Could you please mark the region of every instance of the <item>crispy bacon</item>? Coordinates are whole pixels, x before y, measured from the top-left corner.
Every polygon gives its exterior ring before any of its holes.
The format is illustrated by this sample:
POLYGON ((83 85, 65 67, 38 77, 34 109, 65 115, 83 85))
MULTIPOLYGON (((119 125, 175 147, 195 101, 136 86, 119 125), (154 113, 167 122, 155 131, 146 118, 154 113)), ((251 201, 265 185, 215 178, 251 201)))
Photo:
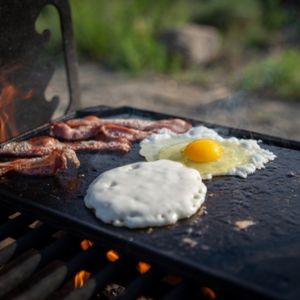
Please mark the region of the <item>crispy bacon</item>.
POLYGON ((90 127, 100 126, 106 124, 113 124, 135 129, 146 131, 156 130, 163 128, 167 128, 177 133, 182 133, 186 131, 191 128, 191 124, 184 120, 176 118, 152 121, 153 120, 131 119, 120 119, 122 118, 108 119, 99 118, 96 116, 90 115, 85 117, 76 119, 72 119, 65 122, 68 125, 73 128, 84 126, 92 126, 90 127))
POLYGON ((17 159, 17 160, 1 163, 0 164, 0 176, 1 176, 9 172, 14 172, 25 175, 46 176, 55 175, 59 171, 66 169, 68 161, 71 161, 75 167, 79 167, 80 163, 74 151, 70 149, 58 149, 53 151, 47 155, 42 157, 30 158, 17 159))
POLYGON ((54 150, 70 149, 76 151, 118 151, 123 153, 127 153, 131 149, 131 145, 129 141, 122 139, 117 140, 109 142, 99 141, 94 140, 74 142, 61 142, 53 137, 45 136, 39 136, 30 139, 26 141, 17 142, 13 142, 5 144, 0 147, 0 156, 30 157, 42 156, 50 153, 54 150))
POLYGON ((76 142, 62 143, 66 147, 75 151, 115 151, 123 153, 125 153, 129 152, 132 146, 130 142, 127 140, 121 139, 119 139, 115 141, 110 141, 108 142, 95 140, 83 141, 76 142))
POLYGON ((52 137, 46 136, 39 136, 30 139, 26 141, 16 142, 12 142, 5 144, 0 147, 0 156, 6 156, 29 157, 33 157, 46 155, 50 153, 55 149, 59 149, 63 148, 61 143, 56 139, 52 137))
POLYGON ((112 124, 105 124, 107 125, 102 125, 99 129, 97 136, 98 139, 103 140, 107 139, 108 140, 118 140, 121 138, 123 138, 131 142, 141 140, 148 136, 152 132, 148 132, 140 130, 129 128, 123 126, 112 124))
POLYGON ((50 124, 50 135, 60 139, 70 141, 87 140, 95 137, 97 134, 99 130, 99 126, 97 125, 81 125, 76 127, 72 127, 67 124, 63 122, 55 122, 50 124))
MULTIPOLYGON (((149 120, 133 119, 105 119, 99 118, 95 116, 89 116, 82 118, 69 120, 65 122, 54 122, 50 124, 50 134, 55 137, 62 139, 71 141, 74 140, 83 140, 95 137, 98 133, 102 125, 113 125, 125 127, 141 131, 150 132, 157 132, 159 129, 166 128, 177 133, 181 133, 185 132, 192 127, 189 122, 179 119, 169 119, 153 121, 149 120)), ((109 132, 112 132, 111 128, 109 132)))
POLYGON ((101 119, 96 116, 92 115, 90 115, 82 118, 72 119, 66 121, 65 123, 71 127, 88 126, 96 126, 103 125, 103 120, 105 120, 106 119, 101 119))

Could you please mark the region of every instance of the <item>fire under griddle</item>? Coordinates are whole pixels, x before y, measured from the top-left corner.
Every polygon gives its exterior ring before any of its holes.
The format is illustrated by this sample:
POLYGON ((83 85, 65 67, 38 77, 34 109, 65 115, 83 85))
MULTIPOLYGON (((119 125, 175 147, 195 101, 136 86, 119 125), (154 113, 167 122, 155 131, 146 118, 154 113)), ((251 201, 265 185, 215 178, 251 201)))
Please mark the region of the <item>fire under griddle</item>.
MULTIPOLYGON (((262 140, 261 146, 273 152, 278 158, 267 164, 265 169, 257 171, 246 179, 228 176, 221 176, 205 182, 208 190, 203 212, 170 226, 140 230, 133 230, 111 226, 103 223, 94 216, 93 212, 85 207, 83 199, 88 186, 98 175, 107 170, 131 163, 144 160, 138 153, 140 143, 135 143, 133 148, 128 154, 106 153, 78 153, 81 164, 79 169, 70 168, 52 177, 43 178, 12 175, 0 178, 0 191, 1 201, 10 206, 37 214, 41 218, 67 231, 83 235, 88 238, 120 248, 126 253, 169 268, 191 278, 196 277, 208 283, 235 289, 237 293, 242 292, 250 298, 299 299, 300 295, 299 283, 300 255, 300 203, 299 199, 300 181, 300 143, 249 132, 191 120, 194 126, 202 124, 214 129, 223 136, 235 136, 239 138, 253 138, 262 140), (242 220, 251 220, 256 224, 241 231, 233 224, 242 220)), ((103 117, 159 119, 173 117, 168 115, 141 110, 128 107, 114 108, 100 106, 79 111, 65 116, 64 120, 91 114, 103 117)), ((22 140, 49 133, 49 126, 45 125, 11 140, 22 140)))

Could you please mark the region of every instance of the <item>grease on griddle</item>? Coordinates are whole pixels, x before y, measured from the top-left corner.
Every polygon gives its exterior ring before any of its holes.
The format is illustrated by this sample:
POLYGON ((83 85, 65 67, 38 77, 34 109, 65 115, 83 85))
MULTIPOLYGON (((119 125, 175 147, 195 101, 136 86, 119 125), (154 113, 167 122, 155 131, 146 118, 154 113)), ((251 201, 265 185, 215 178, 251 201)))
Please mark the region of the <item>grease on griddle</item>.
POLYGON ((249 219, 248 220, 244 219, 246 220, 239 220, 234 222, 234 225, 237 230, 246 230, 251 226, 256 225, 256 221, 255 223, 254 221, 249 219))

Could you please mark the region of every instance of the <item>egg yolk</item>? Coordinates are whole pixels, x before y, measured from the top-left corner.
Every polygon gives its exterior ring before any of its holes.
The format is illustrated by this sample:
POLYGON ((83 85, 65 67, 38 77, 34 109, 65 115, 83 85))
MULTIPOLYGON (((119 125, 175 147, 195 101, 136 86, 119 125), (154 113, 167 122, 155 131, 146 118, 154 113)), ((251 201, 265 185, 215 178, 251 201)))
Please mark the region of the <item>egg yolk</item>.
POLYGON ((188 158, 190 160, 196 162, 209 162, 218 160, 222 154, 222 148, 219 143, 213 140, 209 139, 200 139, 194 141, 190 143, 184 148, 183 152, 184 156, 188 158))

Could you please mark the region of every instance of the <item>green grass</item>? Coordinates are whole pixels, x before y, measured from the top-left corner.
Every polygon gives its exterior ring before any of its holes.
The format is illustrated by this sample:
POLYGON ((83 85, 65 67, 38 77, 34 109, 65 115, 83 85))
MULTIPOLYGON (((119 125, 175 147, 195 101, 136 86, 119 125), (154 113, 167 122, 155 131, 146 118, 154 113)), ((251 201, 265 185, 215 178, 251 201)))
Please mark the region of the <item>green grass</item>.
POLYGON ((180 68, 181 64, 179 57, 170 57, 163 45, 158 42, 157 36, 162 28, 179 25, 185 22, 188 18, 189 11, 188 6, 184 0, 169 0, 159 1, 137 0, 91 0, 87 1, 77 0, 72 1, 74 20, 74 28, 78 48, 80 52, 96 60, 108 63, 116 68, 129 70, 135 72, 146 70, 166 71, 180 68))
MULTIPOLYGON (((281 0, 162 0, 155 1, 143 0, 70 0, 73 17, 73 24, 77 48, 80 58, 92 60, 117 70, 125 70, 135 73, 150 71, 175 73, 184 72, 181 56, 170 55, 158 38, 160 32, 165 28, 172 28, 192 21, 217 27, 223 35, 223 48, 220 56, 223 62, 222 69, 227 72, 226 64, 234 68, 241 61, 245 61, 245 55, 261 51, 262 47, 264 51, 268 48, 273 32, 287 25, 287 11, 282 4, 281 0)), ((50 42, 50 50, 56 54, 60 48, 60 40, 58 15, 54 7, 46 6, 37 22, 36 27, 39 32, 46 28, 51 28, 52 36, 50 42)), ((187 76, 194 81, 209 83, 215 74, 214 66, 206 68, 195 66, 188 70, 187 76)), ((259 83, 252 83, 251 75, 246 75, 242 85, 248 89, 259 90, 259 83)), ((299 13, 294 9, 289 22, 297 23, 299 13)), ((289 94, 292 88, 281 88, 278 93, 284 95, 289 94)), ((260 68, 253 65, 247 73, 256 72, 250 70, 260 68)), ((273 58, 268 64, 274 65, 273 58)))
POLYGON ((199 4, 195 10, 194 20, 198 23, 211 25, 217 27, 222 31, 226 38, 225 42, 232 47, 252 46, 257 47, 265 46, 269 41, 268 37, 271 31, 280 28, 286 23, 287 17, 287 13, 282 7, 279 0, 211 0, 207 1, 198 1, 199 4))
POLYGON ((300 59, 300 51, 294 50, 286 50, 281 53, 271 56, 256 62, 250 65, 245 69, 241 78, 237 82, 237 87, 246 91, 263 93, 283 98, 300 99, 300 69, 299 65, 300 59))
MULTIPOLYGON (((158 1, 138 0, 71 0, 73 19, 73 24, 78 52, 83 57, 95 60, 101 62, 118 69, 124 69, 133 72, 138 72, 146 70, 151 70, 164 72, 177 70, 181 68, 181 58, 177 56, 170 56, 167 52, 166 48, 159 42, 158 35, 163 28, 177 26, 186 22, 190 16, 191 10, 189 1, 181 0, 162 0, 158 1)), ((41 15, 36 26, 40 32, 43 28, 50 27, 53 33, 53 38, 50 45, 52 49, 57 48, 60 43, 59 29, 56 14, 53 10, 53 8, 47 7, 41 15)))

